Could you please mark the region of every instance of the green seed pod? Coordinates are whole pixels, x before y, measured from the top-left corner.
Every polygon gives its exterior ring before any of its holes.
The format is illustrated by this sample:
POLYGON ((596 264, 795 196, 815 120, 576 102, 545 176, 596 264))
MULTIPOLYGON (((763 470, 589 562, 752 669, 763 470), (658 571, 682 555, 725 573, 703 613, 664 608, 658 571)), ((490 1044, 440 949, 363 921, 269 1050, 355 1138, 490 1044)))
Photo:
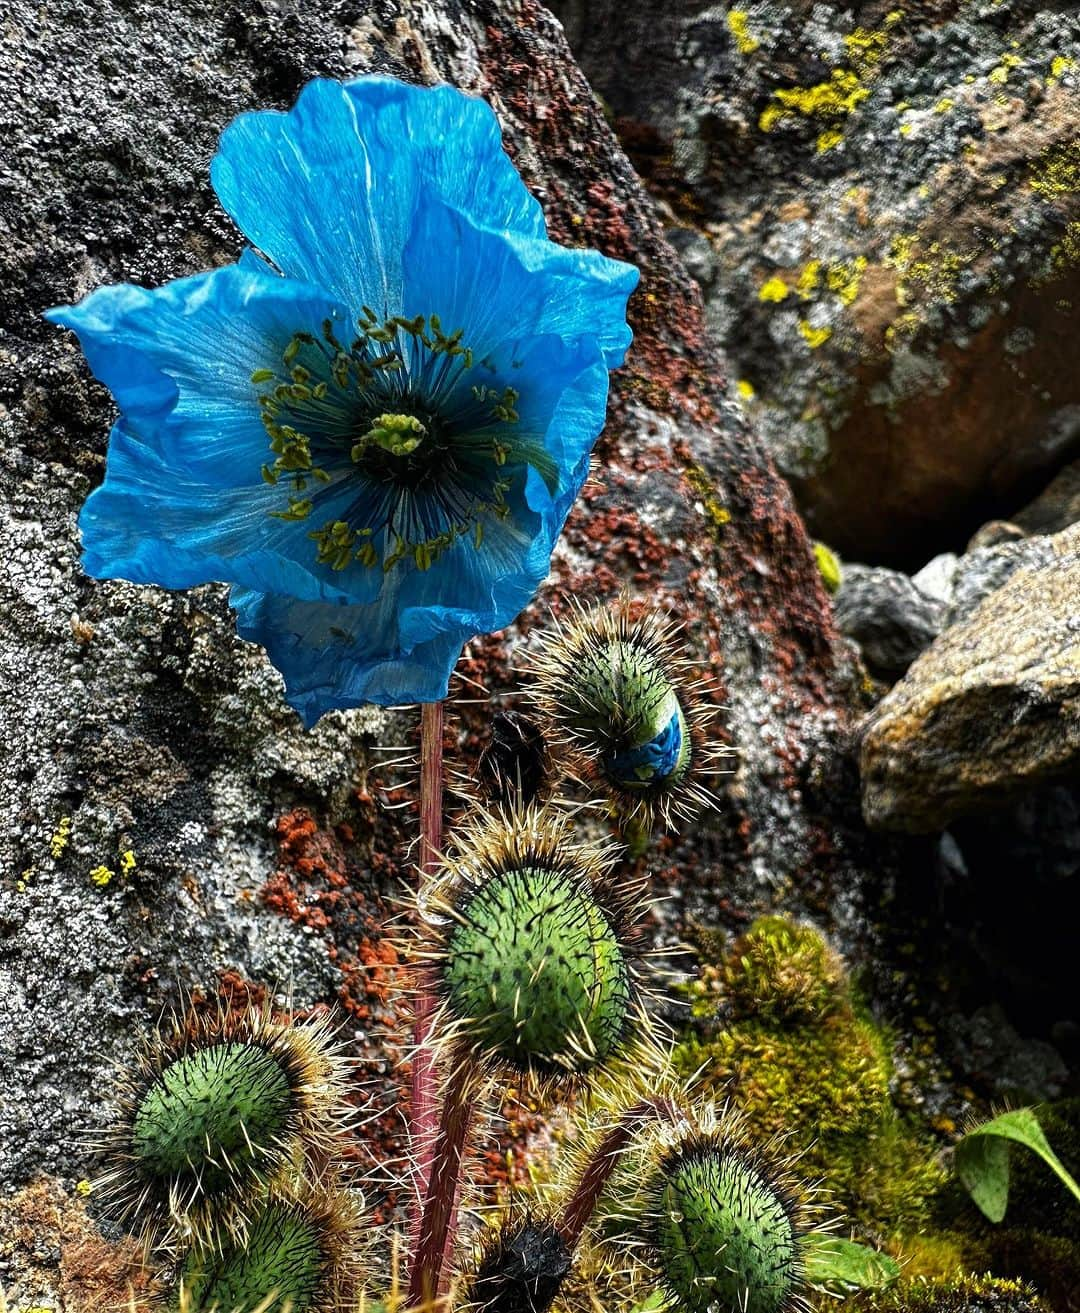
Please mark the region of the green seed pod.
POLYGON ((676 645, 677 627, 650 612, 632 620, 628 601, 613 608, 602 606, 576 615, 567 627, 558 627, 532 660, 533 697, 541 716, 541 726, 565 749, 571 770, 585 783, 603 788, 618 814, 631 823, 651 829, 658 816, 669 827, 675 818, 686 820, 712 799, 701 779, 713 772, 718 748, 706 746, 707 729, 714 713, 704 703, 695 668, 680 656, 676 645))
POLYGON ((199 1237, 288 1172, 302 1172, 308 1155, 322 1158, 335 1142, 349 1113, 344 1102, 346 1068, 324 1019, 293 1026, 275 1023, 268 1010, 250 1009, 240 1014, 191 1017, 155 1038, 121 1079, 118 1121, 103 1140, 112 1165, 100 1185, 119 1220, 151 1231, 169 1222, 199 1237))
POLYGON ((637 1202, 638 1226, 645 1236, 645 1266, 651 1280, 666 1293, 668 1306, 682 1313, 792 1313, 806 1307, 801 1245, 816 1209, 812 1191, 800 1185, 767 1145, 764 1151, 748 1143, 743 1126, 735 1116, 708 1106, 684 1112, 682 1118, 653 1128, 632 1157, 623 1185, 636 1192, 635 1174, 645 1187, 637 1202))
POLYGON ((217 1231, 188 1253, 180 1268, 171 1306, 180 1313, 251 1313, 256 1309, 290 1309, 292 1313, 308 1313, 338 1308, 348 1303, 347 1295, 355 1281, 356 1247, 360 1241, 355 1205, 341 1192, 313 1191, 300 1198, 273 1198, 262 1203, 247 1221, 242 1235, 217 1231))
POLYGON ((609 880, 610 852, 574 842, 566 821, 534 808, 510 817, 495 815, 463 829, 457 842, 457 856, 447 863, 432 909, 442 914, 434 971, 443 1002, 441 1021, 445 1036, 462 1038, 475 1052, 505 1061, 518 1070, 542 1074, 579 1073, 607 1060, 623 1045, 640 1014, 635 921, 639 905, 639 887, 618 888, 609 880))
POLYGON ((757 1167, 729 1148, 707 1144, 691 1145, 663 1164, 655 1186, 657 1193, 655 1248, 664 1280, 686 1313, 704 1313, 717 1308, 747 1313, 781 1313, 797 1289, 799 1277, 798 1241, 786 1199, 757 1167))

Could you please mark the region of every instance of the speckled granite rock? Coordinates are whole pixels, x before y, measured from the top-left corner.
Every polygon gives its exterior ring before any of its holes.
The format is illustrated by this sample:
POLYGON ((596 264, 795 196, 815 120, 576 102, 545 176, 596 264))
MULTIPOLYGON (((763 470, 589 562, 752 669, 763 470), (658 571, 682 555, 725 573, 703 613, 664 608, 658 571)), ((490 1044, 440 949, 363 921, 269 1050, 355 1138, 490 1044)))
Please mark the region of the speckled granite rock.
MULTIPOLYGON (((130 0, 13 0, 0 53, 0 233, 0 472, 4 504, 0 623, 0 1068, 0 1156, 8 1189, 46 1170, 72 1183, 92 1167, 76 1136, 99 1119, 108 1088, 105 1059, 122 1054, 182 985, 207 991, 291 985, 297 1005, 340 1002, 365 1076, 380 1076, 391 1101, 402 1073, 403 1034, 385 925, 414 818, 389 808, 390 789, 411 781, 378 765, 375 746, 404 742, 414 719, 369 711, 330 715, 309 735, 279 700, 279 681, 258 650, 235 639, 222 588, 181 595, 86 579, 79 571, 75 513, 100 473, 111 408, 71 340, 39 319, 41 309, 118 278, 152 285, 235 257, 241 243, 210 195, 206 169, 220 129, 243 108, 288 104, 307 77, 378 69, 429 83, 443 78, 490 98, 504 124, 507 146, 545 207, 554 236, 639 262, 644 282, 631 307, 636 344, 615 385, 595 483, 569 525, 545 596, 614 597, 627 584, 685 619, 690 648, 712 673, 739 756, 718 817, 657 853, 659 884, 674 898, 658 923, 669 939, 687 915, 714 923, 725 909, 760 904, 812 875, 819 907, 832 880, 844 894, 837 916, 856 928, 859 872, 882 870, 882 857, 864 857, 853 772, 844 754, 853 674, 847 646, 835 634, 814 560, 789 494, 739 408, 724 397, 723 369, 707 343, 698 291, 663 238, 658 218, 572 60, 556 22, 531 0, 413 0, 319 5, 130 0)), ((537 606, 514 631, 473 645, 465 670, 498 694, 516 681, 509 663, 542 612, 537 606)), ((454 721, 465 757, 483 744, 483 711, 463 705, 454 721)), ((388 1154, 401 1150, 399 1108, 366 1131, 388 1154)))
POLYGON ((1011 797, 1030 785, 1075 771, 1080 758, 1080 528, 1050 538, 1053 558, 1020 567, 971 611, 939 637, 870 715, 861 735, 862 810, 870 826, 920 832, 940 831, 953 818, 1011 797))
POLYGON ((936 0, 911 6, 879 0, 852 6, 784 0, 708 5, 699 0, 664 6, 615 0, 554 0, 588 75, 607 101, 636 162, 670 206, 670 223, 696 231, 712 252, 697 251, 692 268, 701 271, 710 321, 725 346, 749 409, 795 486, 815 533, 853 559, 912 566, 1016 503, 1015 490, 1043 478, 1077 448, 1080 389, 1073 344, 1080 297, 1080 142, 1075 131, 1080 64, 1080 20, 1075 7, 1046 0, 936 0), (618 30, 619 55, 611 58, 611 32, 618 30))
POLYGON ((904 573, 883 568, 847 563, 843 570, 842 582, 834 600, 834 612, 839 630, 858 644, 867 667, 874 676, 891 681, 899 678, 942 629, 946 612, 944 602, 924 592, 904 573))

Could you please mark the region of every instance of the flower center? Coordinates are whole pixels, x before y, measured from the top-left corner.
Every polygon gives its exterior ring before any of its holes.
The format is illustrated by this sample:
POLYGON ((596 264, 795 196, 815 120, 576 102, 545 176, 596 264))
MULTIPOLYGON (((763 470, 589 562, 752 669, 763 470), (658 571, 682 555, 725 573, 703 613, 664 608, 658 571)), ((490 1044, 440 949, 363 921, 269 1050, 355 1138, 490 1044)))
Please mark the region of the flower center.
POLYGON ((542 445, 524 440, 516 430, 518 393, 508 386, 500 390, 484 382, 470 387, 466 376, 475 370, 490 381, 496 368, 490 360, 477 361, 462 341, 463 329, 444 334, 437 315, 379 320, 367 307, 358 322, 360 333, 346 348, 327 319, 320 335, 296 333, 281 356, 281 368, 256 370, 251 376, 274 459, 261 468, 265 483, 288 490, 287 507, 269 511, 275 519, 306 520, 321 508, 328 515, 321 527, 310 532, 319 562, 340 571, 354 563, 387 571, 407 557, 424 570, 466 533, 480 547, 486 520, 506 518, 510 508, 505 495, 532 464, 552 488, 557 483, 557 467, 542 445))

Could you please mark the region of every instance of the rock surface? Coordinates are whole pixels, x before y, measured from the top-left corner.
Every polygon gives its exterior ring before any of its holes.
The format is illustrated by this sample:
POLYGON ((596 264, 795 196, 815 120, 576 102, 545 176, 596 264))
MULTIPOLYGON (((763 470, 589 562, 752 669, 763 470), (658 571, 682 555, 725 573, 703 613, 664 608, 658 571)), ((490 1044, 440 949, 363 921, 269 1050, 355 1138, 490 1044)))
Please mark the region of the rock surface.
POLYGON ((796 490, 815 534, 854 559, 909 566, 964 539, 984 520, 1009 509, 1077 449, 1080 389, 1073 348, 1080 293, 1080 145, 1075 128, 1080 67, 1080 16, 1053 0, 830 5, 801 0, 715 5, 696 0, 661 7, 618 0, 555 0, 587 73, 605 97, 637 165, 670 206, 670 220, 705 291, 709 321, 726 345, 742 396, 796 490), (619 58, 611 58, 611 32, 618 30, 619 58))
MULTIPOLYGON (((224 5, 215 0, 58 0, 46 8, 14 0, 0 54, 0 256, 3 603, 0 609, 0 1067, 18 1074, 0 1092, 0 1161, 8 1190, 47 1170, 70 1184, 93 1170, 77 1136, 100 1121, 109 1096, 108 1060, 123 1056, 182 987, 216 995, 291 988, 297 1007, 338 1004, 364 1077, 374 1077, 388 1114, 366 1132, 381 1157, 400 1151, 404 1032, 387 924, 415 817, 392 806, 415 798, 411 777, 381 766, 375 748, 407 741, 416 720, 367 710, 327 716, 310 735, 280 701, 280 682, 259 651, 237 640, 221 587, 180 594, 88 580, 79 569, 75 514, 101 473, 112 408, 70 339, 41 320, 40 310, 116 279, 151 285, 234 258, 242 245, 208 190, 207 168, 220 129, 245 108, 288 105, 308 77, 380 70, 425 83, 446 79, 493 102, 517 165, 544 204, 553 236, 638 262, 644 281, 631 306, 636 346, 615 384, 595 482, 568 527, 543 599, 512 632, 474 644, 463 669, 498 695, 517 684, 509 663, 549 603, 614 596, 626 585, 686 620, 689 648, 711 675, 739 756, 718 817, 654 852, 659 887, 675 897, 664 923, 693 915, 707 923, 811 877, 820 903, 832 877, 845 892, 841 917, 854 926, 859 871, 880 871, 882 859, 864 857, 851 770, 843 755, 852 672, 791 497, 739 409, 725 398, 722 368, 707 341, 698 291, 663 238, 659 220, 565 46, 558 24, 532 0, 224 5)), ((471 761, 485 740, 485 711, 461 705, 447 746, 471 761)))
POLYGON ((869 671, 877 677, 891 681, 899 678, 942 629, 946 613, 945 602, 921 590, 912 579, 898 571, 847 563, 843 569, 842 582, 834 601, 834 612, 838 628, 858 644, 869 671))
POLYGON ((1013 516, 1014 522, 1031 534, 1051 534, 1059 532, 1080 521, 1080 461, 1074 461, 1064 468, 1042 492, 1013 516))
POLYGON ((996 804, 1040 782, 1075 771, 1080 756, 1080 528, 1050 538, 1050 559, 1024 564, 937 639, 871 714, 861 734, 862 803, 866 822, 873 827, 921 832, 940 831, 955 817, 996 804))

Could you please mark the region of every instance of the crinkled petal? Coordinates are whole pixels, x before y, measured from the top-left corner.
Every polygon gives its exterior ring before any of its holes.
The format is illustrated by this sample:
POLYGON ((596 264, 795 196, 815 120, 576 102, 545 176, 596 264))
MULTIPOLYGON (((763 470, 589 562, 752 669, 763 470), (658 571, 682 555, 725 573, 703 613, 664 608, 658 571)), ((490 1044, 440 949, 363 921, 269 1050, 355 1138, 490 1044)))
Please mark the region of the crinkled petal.
POLYGON ((427 640, 402 649, 396 636, 398 617, 391 589, 375 605, 347 606, 310 602, 234 588, 229 599, 237 613, 237 627, 241 636, 264 647, 269 658, 285 679, 287 699, 309 728, 327 711, 354 707, 367 702, 383 705, 438 701, 446 696, 451 673, 471 632, 459 626, 445 628, 427 640))
POLYGON ((627 302, 639 279, 637 268, 594 251, 565 248, 543 239, 482 228, 469 216, 432 198, 417 214, 404 253, 403 311, 409 315, 438 313, 445 332, 463 328, 463 341, 480 359, 494 352, 515 361, 521 348, 538 336, 556 336, 568 341, 589 337, 599 344, 609 369, 621 365, 633 336, 626 320, 627 302))
POLYGON ((291 112, 262 111, 241 115, 224 131, 210 176, 221 203, 247 237, 288 275, 322 285, 358 311, 365 303, 384 315, 400 312, 402 255, 416 212, 435 197, 469 215, 479 224, 542 239, 545 231, 542 209, 526 188, 503 149, 498 121, 488 105, 451 87, 419 88, 384 77, 368 77, 344 84, 321 79, 306 84, 291 112))
MULTIPOLYGON (((80 517, 86 571, 97 577, 118 577, 179 588, 216 579, 313 599, 369 600, 378 583, 359 570, 346 581, 317 565, 306 522, 287 522, 270 515, 288 504, 282 488, 268 487, 260 472, 270 453, 250 375, 255 368, 280 368, 282 352, 298 329, 319 333, 324 319, 347 323, 344 309, 318 288, 282 278, 249 262, 172 282, 152 291, 126 284, 99 289, 78 305, 49 310, 48 318, 76 331, 92 370, 111 390, 122 412, 110 440, 105 481, 89 498, 80 517)), ((326 493, 325 519, 347 499, 326 493)))

